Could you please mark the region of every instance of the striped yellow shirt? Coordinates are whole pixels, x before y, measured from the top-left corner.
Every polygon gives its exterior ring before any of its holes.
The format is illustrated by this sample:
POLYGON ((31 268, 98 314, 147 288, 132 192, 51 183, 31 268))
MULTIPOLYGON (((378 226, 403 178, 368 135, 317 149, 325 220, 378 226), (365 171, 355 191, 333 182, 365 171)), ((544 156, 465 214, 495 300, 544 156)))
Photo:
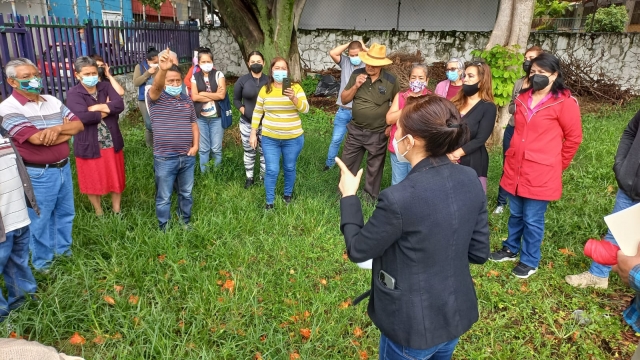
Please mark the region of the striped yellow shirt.
POLYGON ((292 89, 295 93, 298 100, 297 106, 287 97, 282 94, 282 89, 273 87, 270 93, 266 93, 266 86, 263 86, 259 92, 252 118, 252 128, 257 129, 262 118, 262 135, 277 139, 291 139, 296 138, 303 134, 299 113, 307 113, 309 109, 309 105, 302 87, 298 84, 292 84, 292 89))

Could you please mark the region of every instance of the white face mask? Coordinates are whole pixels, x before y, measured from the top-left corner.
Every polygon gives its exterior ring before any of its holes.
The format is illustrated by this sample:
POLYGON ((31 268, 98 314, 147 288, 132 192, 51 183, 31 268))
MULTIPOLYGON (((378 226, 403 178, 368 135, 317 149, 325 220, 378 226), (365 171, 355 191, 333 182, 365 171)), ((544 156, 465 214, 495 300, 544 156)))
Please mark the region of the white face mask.
POLYGON ((159 64, 156 64, 152 63, 148 65, 151 66, 149 67, 155 68, 159 67, 159 64))
POLYGON ((213 68, 213 64, 211 63, 207 63, 199 65, 201 69, 205 72, 211 72, 213 68))
POLYGON ((408 152, 411 149, 407 149, 404 153, 401 154, 398 148, 398 143, 402 141, 409 136, 412 140, 412 136, 411 138, 410 135, 406 135, 399 139, 395 139, 395 136, 392 142, 394 152, 399 162, 405 163, 409 163, 409 160, 406 159, 405 156, 408 152))

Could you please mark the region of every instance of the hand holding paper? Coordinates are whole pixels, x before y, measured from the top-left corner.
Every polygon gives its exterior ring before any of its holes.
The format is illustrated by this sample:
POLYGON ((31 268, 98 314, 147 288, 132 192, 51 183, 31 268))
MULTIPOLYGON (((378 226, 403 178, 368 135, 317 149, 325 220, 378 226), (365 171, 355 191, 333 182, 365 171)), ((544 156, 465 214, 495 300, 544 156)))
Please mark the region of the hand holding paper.
POLYGON ((640 204, 637 204, 626 209, 605 217, 604 219, 624 255, 631 256, 635 256, 638 251, 638 245, 640 245, 640 204))

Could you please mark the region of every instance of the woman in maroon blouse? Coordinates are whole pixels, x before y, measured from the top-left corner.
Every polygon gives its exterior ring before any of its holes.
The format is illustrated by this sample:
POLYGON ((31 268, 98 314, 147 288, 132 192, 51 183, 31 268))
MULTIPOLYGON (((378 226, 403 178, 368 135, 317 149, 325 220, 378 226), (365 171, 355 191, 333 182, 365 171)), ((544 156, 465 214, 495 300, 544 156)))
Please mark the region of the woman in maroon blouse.
POLYGON ((125 187, 125 177, 123 148, 124 142, 118 123, 119 114, 124 110, 124 103, 122 98, 108 82, 98 82, 98 69, 96 61, 88 57, 80 57, 74 62, 75 74, 80 83, 67 91, 67 106, 81 121, 84 125, 84 130, 76 135, 73 143, 77 169, 80 192, 87 195, 98 216, 102 215, 101 196, 112 193, 112 210, 116 213, 120 212, 121 195, 125 187))

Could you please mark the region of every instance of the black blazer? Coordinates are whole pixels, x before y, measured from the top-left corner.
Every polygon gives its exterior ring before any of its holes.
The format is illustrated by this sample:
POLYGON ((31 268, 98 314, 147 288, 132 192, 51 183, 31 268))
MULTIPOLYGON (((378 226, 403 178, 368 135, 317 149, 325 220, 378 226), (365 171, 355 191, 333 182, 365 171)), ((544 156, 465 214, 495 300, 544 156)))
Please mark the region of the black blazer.
POLYGON ((466 155, 460 158, 460 164, 470 167, 476 171, 478 177, 487 177, 489 165, 489 156, 485 144, 492 133, 496 119, 497 113, 497 109, 495 104, 481 99, 477 104, 472 107, 463 117, 470 131, 470 139, 462 148, 466 155))
POLYGON ((362 262, 373 258, 372 289, 368 307, 369 316, 382 333, 396 343, 416 349, 426 349, 461 336, 478 320, 477 299, 469 268, 469 263, 483 264, 489 256, 489 231, 485 194, 475 172, 467 167, 453 164, 445 157, 426 158, 415 166, 403 181, 382 191, 376 208, 365 226, 360 201, 355 195, 341 198, 341 230, 344 235, 349 258, 354 262, 362 262), (396 288, 392 290, 385 287, 378 278, 381 269, 396 279, 396 288))
POLYGON ((618 149, 615 158, 615 162, 613 168, 618 185, 621 190, 634 201, 640 200, 640 136, 638 136, 640 125, 640 111, 633 117, 624 131, 619 143, 618 149))

